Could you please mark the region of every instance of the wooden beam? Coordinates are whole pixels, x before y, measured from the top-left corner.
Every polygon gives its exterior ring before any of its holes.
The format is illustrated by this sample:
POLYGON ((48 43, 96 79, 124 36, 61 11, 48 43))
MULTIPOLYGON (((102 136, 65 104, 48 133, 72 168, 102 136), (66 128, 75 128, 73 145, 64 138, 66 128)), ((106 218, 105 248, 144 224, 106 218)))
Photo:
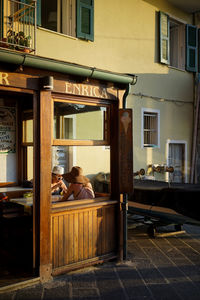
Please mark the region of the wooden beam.
POLYGON ((52 114, 51 91, 40 91, 40 277, 42 282, 48 281, 51 278, 52 268, 50 253, 50 247, 51 249, 50 240, 50 210, 51 188, 51 144, 52 138, 51 140, 52 130, 51 132, 52 124, 52 114))

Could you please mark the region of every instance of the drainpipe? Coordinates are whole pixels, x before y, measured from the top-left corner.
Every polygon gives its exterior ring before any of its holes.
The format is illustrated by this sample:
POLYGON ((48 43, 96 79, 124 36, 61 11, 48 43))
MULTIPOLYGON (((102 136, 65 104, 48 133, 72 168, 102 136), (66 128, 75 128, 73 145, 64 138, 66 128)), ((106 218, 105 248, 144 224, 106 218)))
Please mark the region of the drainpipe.
MULTIPOLYGON (((194 116, 193 128, 192 147, 191 163, 190 178, 190 183, 194 183, 194 184, 198 183, 199 171, 198 173, 197 166, 199 157, 197 156, 199 155, 198 150, 198 141, 199 131, 198 124, 199 120, 200 100, 200 73, 199 66, 196 68, 198 68, 196 73, 193 73, 194 83, 194 112, 193 116, 194 116)), ((193 13, 193 24, 196 26, 200 25, 200 22, 196 24, 196 14, 200 14, 200 11, 197 11, 193 13)), ((199 32, 198 31, 198 40, 200 36, 199 32)), ((198 49, 198 55, 200 54, 198 49)))
MULTIPOLYGON (((123 215, 123 260, 126 260, 127 258, 127 220, 128 202, 128 195, 127 193, 123 193, 123 201, 122 205, 123 215)), ((137 76, 134 76, 134 78, 133 82, 126 85, 126 89, 124 94, 123 97, 123 109, 126 109, 126 104, 127 96, 128 96, 130 91, 131 85, 135 85, 137 82, 137 76)))

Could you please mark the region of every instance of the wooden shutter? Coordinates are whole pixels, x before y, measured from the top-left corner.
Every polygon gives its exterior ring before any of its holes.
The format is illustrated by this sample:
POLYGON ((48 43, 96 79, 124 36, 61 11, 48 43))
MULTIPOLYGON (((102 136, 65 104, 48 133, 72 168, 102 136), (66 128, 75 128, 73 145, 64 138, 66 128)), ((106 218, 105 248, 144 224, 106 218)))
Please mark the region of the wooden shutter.
POLYGON ((77 37, 80 38, 88 40, 94 41, 94 0, 77 0, 77 37))
POLYGON ((170 63, 169 46, 170 33, 169 26, 169 19, 168 15, 162 12, 161 11, 159 15, 160 25, 160 62, 165 64, 169 64, 170 63))
POLYGON ((187 23, 186 28, 186 70, 192 72, 197 72, 197 56, 198 44, 197 27, 192 25, 188 25, 187 23))
POLYGON ((37 25, 40 26, 41 26, 41 0, 37 0, 37 25))
POLYGON ((133 191, 133 149, 132 116, 132 109, 120 109, 119 112, 119 168, 120 172, 119 189, 120 193, 132 193, 133 191))

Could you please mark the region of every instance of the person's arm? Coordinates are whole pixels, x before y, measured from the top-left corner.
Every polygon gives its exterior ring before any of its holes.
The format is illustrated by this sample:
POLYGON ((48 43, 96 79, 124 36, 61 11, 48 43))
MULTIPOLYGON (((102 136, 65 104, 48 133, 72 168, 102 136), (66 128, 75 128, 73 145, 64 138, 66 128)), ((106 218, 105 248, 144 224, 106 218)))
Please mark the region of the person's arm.
POLYGON ((71 185, 67 188, 67 192, 65 193, 64 194, 61 200, 62 201, 63 201, 67 200, 70 195, 73 194, 74 191, 73 184, 69 184, 71 185))
POLYGON ((57 190, 60 186, 60 183, 52 183, 51 186, 51 191, 53 192, 57 190))
POLYGON ((63 192, 66 193, 67 193, 68 189, 64 182, 62 181, 64 180, 59 181, 61 182, 60 186, 63 192))

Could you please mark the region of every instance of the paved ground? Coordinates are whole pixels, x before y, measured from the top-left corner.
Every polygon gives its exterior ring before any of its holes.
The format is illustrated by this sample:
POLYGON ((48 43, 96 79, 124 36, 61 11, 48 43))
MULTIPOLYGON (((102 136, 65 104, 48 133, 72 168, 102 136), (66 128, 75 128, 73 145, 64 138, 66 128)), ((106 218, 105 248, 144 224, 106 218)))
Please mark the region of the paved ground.
POLYGON ((60 276, 49 283, 44 285, 39 285, 14 292, 5 294, 0 294, 0 300, 43 300, 92 299, 97 300, 104 299, 128 299, 132 299, 139 300, 143 299, 152 300, 174 300, 182 299, 189 300, 200 299, 200 227, 189 226, 185 226, 186 233, 180 235, 151 239, 147 235, 143 226, 128 230, 128 258, 126 262, 119 264, 115 262, 103 264, 83 271, 60 276))

